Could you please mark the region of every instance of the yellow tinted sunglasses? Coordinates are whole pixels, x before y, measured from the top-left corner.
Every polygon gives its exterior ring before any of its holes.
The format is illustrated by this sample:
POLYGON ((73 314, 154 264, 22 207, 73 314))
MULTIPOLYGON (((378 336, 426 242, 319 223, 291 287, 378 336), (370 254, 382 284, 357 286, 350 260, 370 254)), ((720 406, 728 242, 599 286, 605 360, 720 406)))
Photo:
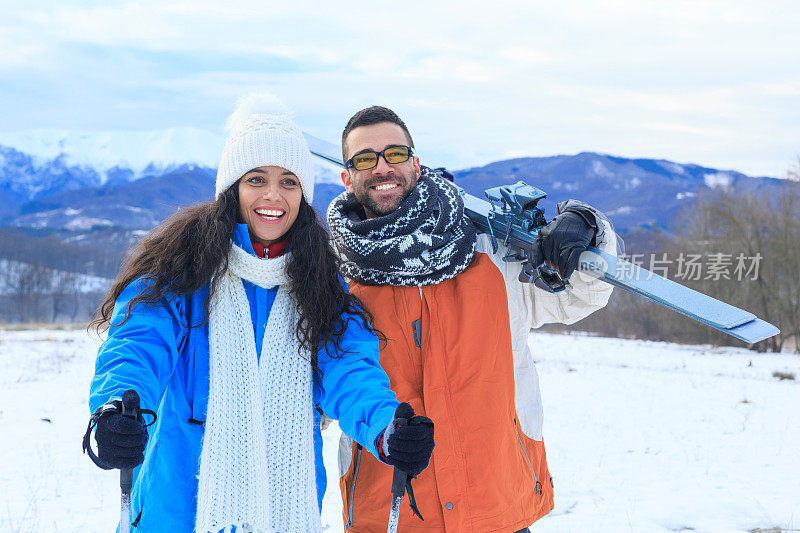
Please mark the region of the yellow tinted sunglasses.
POLYGON ((398 145, 394 146, 390 146, 379 152, 370 150, 359 153, 355 155, 345 162, 345 169, 354 168, 359 171, 373 169, 377 166, 379 156, 382 156, 388 164, 396 164, 406 162, 413 154, 413 148, 403 145, 398 145))

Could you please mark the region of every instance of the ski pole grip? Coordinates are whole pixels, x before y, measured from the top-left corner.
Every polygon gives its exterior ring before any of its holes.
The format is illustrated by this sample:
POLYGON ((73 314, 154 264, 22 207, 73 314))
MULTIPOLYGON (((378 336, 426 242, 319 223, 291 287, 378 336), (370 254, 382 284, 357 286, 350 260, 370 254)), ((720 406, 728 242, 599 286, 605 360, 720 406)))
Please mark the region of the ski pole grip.
MULTIPOLYGON (((139 419, 140 399, 137 392, 131 388, 123 394, 122 401, 122 415, 132 418, 139 419)), ((129 495, 132 488, 132 469, 127 468, 120 470, 120 487, 123 493, 129 495)))
POLYGON ((137 392, 132 389, 125 391, 122 398, 122 415, 137 419, 138 419, 140 407, 140 399, 137 392))
POLYGON ((399 498, 403 496, 405 492, 405 487, 408 475, 397 467, 394 467, 393 474, 392 482, 391 491, 393 498, 399 498))

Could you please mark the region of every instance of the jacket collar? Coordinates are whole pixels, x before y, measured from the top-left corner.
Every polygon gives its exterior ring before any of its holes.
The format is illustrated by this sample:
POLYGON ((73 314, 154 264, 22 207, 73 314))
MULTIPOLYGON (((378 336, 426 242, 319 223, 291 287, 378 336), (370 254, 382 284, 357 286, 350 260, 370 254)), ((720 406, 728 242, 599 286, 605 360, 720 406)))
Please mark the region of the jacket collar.
POLYGON ((255 252, 252 245, 247 225, 242 223, 237 223, 232 238, 233 243, 241 248, 249 254, 256 256, 255 252))
POLYGON ((285 253, 288 243, 285 236, 280 240, 267 247, 266 254, 262 245, 260 253, 257 253, 251 240, 248 229, 246 224, 241 223, 237 223, 232 238, 233 243, 241 248, 249 254, 258 257, 264 257, 267 253, 270 258, 277 257, 285 253))

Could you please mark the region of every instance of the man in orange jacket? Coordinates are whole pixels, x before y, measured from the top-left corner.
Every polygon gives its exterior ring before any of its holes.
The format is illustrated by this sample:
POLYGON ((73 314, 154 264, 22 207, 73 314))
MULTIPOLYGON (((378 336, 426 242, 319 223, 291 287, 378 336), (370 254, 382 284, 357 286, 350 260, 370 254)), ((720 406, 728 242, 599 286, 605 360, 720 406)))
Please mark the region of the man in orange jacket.
MULTIPOLYGON (((374 325, 386 336, 379 359, 399 400, 409 402, 418 414, 430 417, 437 425, 436 444, 429 467, 414 480, 414 491, 424 522, 413 516, 408 504, 401 507, 399 531, 442 532, 521 532, 553 508, 553 486, 542 438, 542 412, 537 373, 526 341, 531 328, 550 322, 573 323, 607 304, 612 287, 576 270, 579 255, 590 243, 615 254, 617 239, 607 218, 590 206, 573 200, 559 205, 556 218, 541 231, 538 252, 541 259, 551 261, 571 283, 566 290, 556 295, 517 281, 521 265, 503 262, 504 248, 492 253, 488 237, 478 234, 464 214, 461 198, 451 183, 420 164, 409 131, 401 119, 388 108, 374 106, 355 113, 343 131, 342 145, 345 168, 341 175, 347 190, 330 205, 327 219, 351 289, 374 315, 374 325)), ((339 455, 344 522, 347 533, 384 531, 390 508, 392 470, 343 435, 339 455)))

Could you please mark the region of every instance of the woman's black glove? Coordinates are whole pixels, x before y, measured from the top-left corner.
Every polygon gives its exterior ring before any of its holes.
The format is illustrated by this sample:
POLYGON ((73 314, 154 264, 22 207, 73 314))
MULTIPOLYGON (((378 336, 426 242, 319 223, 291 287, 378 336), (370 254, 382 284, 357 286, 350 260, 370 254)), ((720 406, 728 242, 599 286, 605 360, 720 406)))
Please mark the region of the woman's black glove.
POLYGON ((387 428, 383 437, 383 451, 387 463, 414 477, 427 467, 434 447, 434 425, 430 418, 423 416, 415 416, 413 408, 406 402, 399 404, 392 421, 387 428))
POLYGON ((593 242, 598 229, 597 224, 591 212, 578 209, 563 212, 556 216, 551 222, 541 229, 534 243, 532 262, 535 266, 546 260, 557 266, 562 278, 566 281, 577 268, 580 256, 593 242))
POLYGON ((154 414, 148 410, 139 410, 139 395, 133 390, 129 390, 124 393, 122 401, 117 400, 106 403, 93 414, 83 442, 84 452, 88 447, 88 438, 91 433, 92 426, 96 425, 95 437, 97 444, 97 452, 96 456, 88 450, 89 454, 98 466, 105 469, 128 469, 136 467, 143 462, 144 458, 143 454, 148 438, 146 427, 142 417, 142 413, 154 414))

